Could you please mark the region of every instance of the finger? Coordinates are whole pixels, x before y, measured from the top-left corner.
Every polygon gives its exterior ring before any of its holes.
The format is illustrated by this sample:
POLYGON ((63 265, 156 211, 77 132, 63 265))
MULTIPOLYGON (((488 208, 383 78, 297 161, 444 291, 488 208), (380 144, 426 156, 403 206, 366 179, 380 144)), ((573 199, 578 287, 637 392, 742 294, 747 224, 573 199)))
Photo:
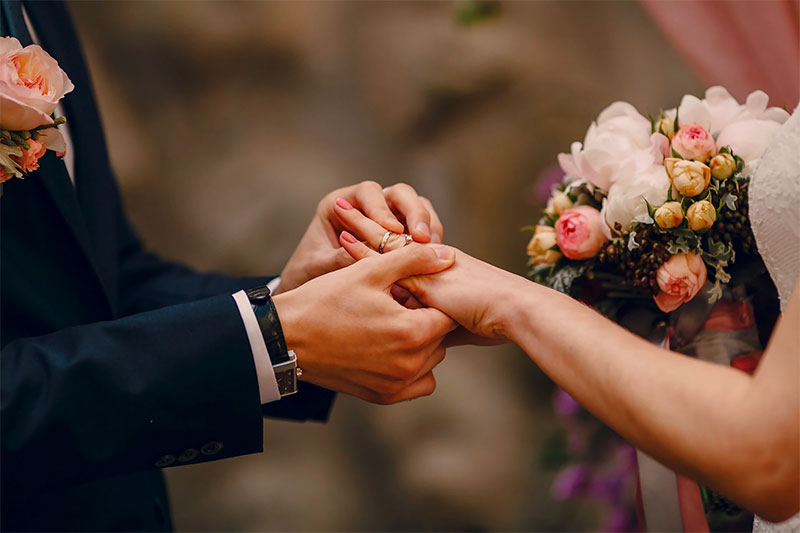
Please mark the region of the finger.
POLYGON ((435 308, 429 307, 424 307, 407 311, 413 319, 410 324, 408 331, 413 332, 414 339, 411 344, 416 352, 426 346, 438 346, 447 334, 456 329, 458 325, 451 317, 435 308))
POLYGON ((426 245, 412 244, 393 252, 368 258, 371 262, 371 269, 376 279, 388 287, 399 280, 412 276, 437 273, 449 268, 455 261, 455 249, 442 245, 426 245))
POLYGON ((436 381, 432 372, 429 372, 398 393, 388 396, 383 396, 380 403, 390 404, 413 399, 432 394, 436 387, 436 381))
POLYGON ((442 345, 447 348, 464 345, 493 346, 504 344, 506 341, 498 339, 491 339, 474 334, 463 327, 459 327, 447 335, 443 341, 442 345))
POLYGON ((421 304, 417 298, 409 291, 396 284, 390 288, 391 295, 396 301, 408 309, 417 309, 425 307, 425 306, 421 304))
POLYGON ((349 254, 352 259, 356 261, 375 255, 375 256, 379 255, 376 251, 371 249, 365 244, 359 241, 350 233, 344 230, 340 235, 339 241, 344 251, 349 254))
POLYGON ((361 210, 366 216, 379 225, 386 231, 391 231, 397 233, 403 233, 404 227, 391 210, 384 195, 382 187, 377 182, 371 181, 365 181, 356 186, 353 197, 355 206, 361 210))
POLYGON ((407 228, 415 241, 425 243, 430 242, 431 238, 431 216, 427 208, 415 190, 409 185, 403 183, 399 183, 383 190, 386 199, 391 207, 405 218, 407 228))
POLYGON ((378 248, 383 237, 388 230, 363 214, 342 198, 336 200, 334 208, 334 213, 344 227, 351 232, 363 239, 369 246, 375 250, 378 248))
POLYGON ((419 197, 429 212, 431 219, 430 227, 431 233, 431 243, 442 243, 444 230, 443 225, 439 217, 430 200, 424 197, 419 197))
POLYGON ((445 359, 446 353, 446 348, 440 344, 426 359, 419 373, 414 379, 416 380, 424 376, 429 373, 445 359))

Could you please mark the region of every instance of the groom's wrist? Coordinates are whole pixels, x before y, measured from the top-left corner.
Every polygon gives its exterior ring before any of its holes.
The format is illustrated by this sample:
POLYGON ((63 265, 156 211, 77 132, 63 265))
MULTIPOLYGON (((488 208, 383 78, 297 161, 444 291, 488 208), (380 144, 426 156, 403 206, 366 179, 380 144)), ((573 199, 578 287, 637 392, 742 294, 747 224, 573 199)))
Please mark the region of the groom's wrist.
POLYGON ((245 291, 257 320, 267 351, 277 383, 279 392, 281 397, 297 392, 297 377, 298 371, 295 353, 288 350, 284 336, 282 326, 268 286, 263 286, 245 291))

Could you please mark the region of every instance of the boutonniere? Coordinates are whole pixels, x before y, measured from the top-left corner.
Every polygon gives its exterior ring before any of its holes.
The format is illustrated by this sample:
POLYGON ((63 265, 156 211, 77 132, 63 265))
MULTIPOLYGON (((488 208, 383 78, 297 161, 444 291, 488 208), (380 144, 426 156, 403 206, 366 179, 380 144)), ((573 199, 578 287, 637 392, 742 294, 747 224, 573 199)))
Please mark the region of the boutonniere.
POLYGON ((57 126, 67 121, 62 116, 53 120, 51 116, 60 100, 75 87, 54 58, 37 45, 22 46, 15 37, 0 37, 0 184, 14 177, 21 178, 39 168, 38 161, 48 149, 55 151, 60 157, 64 156, 66 145, 62 134, 57 130, 57 126))

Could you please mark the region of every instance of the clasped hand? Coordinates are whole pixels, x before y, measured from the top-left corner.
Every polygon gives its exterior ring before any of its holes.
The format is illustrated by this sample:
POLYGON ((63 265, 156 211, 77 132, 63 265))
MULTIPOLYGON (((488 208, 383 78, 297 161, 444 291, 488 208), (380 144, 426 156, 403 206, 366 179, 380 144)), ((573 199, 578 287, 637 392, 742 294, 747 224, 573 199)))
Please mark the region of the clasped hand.
POLYGON ((339 243, 339 233, 345 229, 338 212, 349 211, 360 213, 384 233, 409 231, 416 242, 441 242, 443 228, 430 202, 420 196, 408 185, 400 184, 384 189, 374 182, 365 182, 358 185, 334 191, 322 200, 308 229, 282 273, 280 285, 274 298, 288 347, 296 352, 299 366, 303 369, 302 379, 330 389, 350 394, 375 403, 388 404, 433 393, 435 386, 432 370, 445 356, 445 338, 457 326, 447 315, 433 308, 408 309, 391 297, 395 282, 413 275, 440 272, 453 264, 454 254, 450 248, 407 247, 390 256, 380 256, 357 262, 339 243))

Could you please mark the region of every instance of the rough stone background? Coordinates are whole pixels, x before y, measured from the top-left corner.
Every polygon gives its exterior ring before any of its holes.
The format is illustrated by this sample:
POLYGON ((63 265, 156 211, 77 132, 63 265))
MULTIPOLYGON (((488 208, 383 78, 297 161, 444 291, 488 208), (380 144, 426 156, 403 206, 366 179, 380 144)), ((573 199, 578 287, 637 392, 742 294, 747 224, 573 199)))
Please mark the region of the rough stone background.
MULTIPOLYGON (((526 235, 518 229, 536 220, 535 181, 574 140, 581 140, 590 121, 612 100, 628 100, 644 112, 674 105, 683 93, 701 94, 703 89, 636 2, 503 2, 499 17, 468 27, 457 24, 456 2, 81 2, 71 5, 91 65, 113 159, 129 216, 151 249, 198 268, 237 274, 278 273, 302 234, 319 199, 330 190, 370 178, 386 184, 405 180, 433 201, 446 225, 446 242, 510 270, 524 273, 526 235)), ((176 526, 181 531, 496 530, 591 530, 601 510, 590 505, 554 503, 548 492, 553 473, 541 467, 542 443, 558 424, 551 412, 552 385, 517 347, 452 349, 437 373, 438 391, 431 397, 391 407, 375 406, 340 396, 328 425, 264 422, 264 453, 167 471, 176 526)))

